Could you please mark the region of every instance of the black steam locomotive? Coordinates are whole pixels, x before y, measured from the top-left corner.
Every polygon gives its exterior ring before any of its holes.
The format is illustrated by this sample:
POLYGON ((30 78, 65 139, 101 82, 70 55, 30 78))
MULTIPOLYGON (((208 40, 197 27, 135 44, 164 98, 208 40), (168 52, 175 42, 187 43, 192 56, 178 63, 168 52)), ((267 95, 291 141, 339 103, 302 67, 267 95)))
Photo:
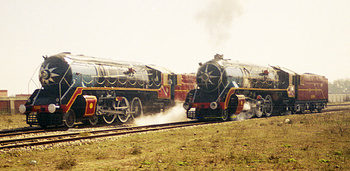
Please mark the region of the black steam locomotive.
POLYGON ((80 121, 89 123, 93 125, 97 124, 100 119, 109 124, 115 122, 124 123, 132 119, 140 116, 147 112, 157 112, 172 106, 177 102, 183 102, 186 96, 187 92, 195 87, 194 82, 195 76, 190 74, 175 74, 166 69, 152 65, 145 65, 141 63, 131 62, 116 61, 80 55, 73 55, 69 53, 61 53, 49 57, 45 56, 39 72, 39 77, 42 87, 34 91, 26 103, 20 106, 20 112, 26 114, 26 120, 29 125, 38 125, 45 127, 52 125, 59 125, 64 124, 68 127, 74 126, 74 123, 80 121))
POLYGON ((323 76, 312 74, 298 74, 285 68, 277 67, 266 67, 232 61, 227 59, 223 59, 223 55, 216 54, 214 59, 200 65, 196 77, 198 87, 189 92, 183 105, 186 111, 188 118, 195 119, 220 119, 224 121, 232 119, 244 119, 254 117, 270 116, 273 114, 278 114, 301 113, 307 110, 320 112, 326 105, 328 101, 328 80, 323 76))

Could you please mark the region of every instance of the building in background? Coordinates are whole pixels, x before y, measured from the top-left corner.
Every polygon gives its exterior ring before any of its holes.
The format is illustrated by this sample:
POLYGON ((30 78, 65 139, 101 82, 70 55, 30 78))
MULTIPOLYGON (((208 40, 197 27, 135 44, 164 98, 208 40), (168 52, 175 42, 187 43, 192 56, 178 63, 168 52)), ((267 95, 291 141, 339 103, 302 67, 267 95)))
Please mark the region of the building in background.
POLYGON ((8 95, 8 91, 6 90, 0 90, 0 97, 7 97, 8 95))
POLYGON ((6 90, 0 90, 0 113, 7 113, 12 115, 13 114, 19 113, 18 109, 21 104, 25 104, 30 95, 31 94, 17 94, 19 95, 9 97, 8 95, 8 91, 6 90))

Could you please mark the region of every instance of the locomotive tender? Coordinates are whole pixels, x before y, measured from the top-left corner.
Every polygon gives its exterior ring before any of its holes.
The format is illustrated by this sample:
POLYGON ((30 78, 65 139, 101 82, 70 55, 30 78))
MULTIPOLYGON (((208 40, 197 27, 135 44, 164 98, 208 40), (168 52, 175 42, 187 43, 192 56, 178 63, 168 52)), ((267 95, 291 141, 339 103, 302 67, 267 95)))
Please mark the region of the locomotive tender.
POLYGON ((79 55, 73 55, 67 51, 50 57, 45 56, 39 72, 39 79, 42 87, 35 90, 26 103, 20 106, 20 112, 26 114, 26 122, 30 125, 38 125, 45 127, 52 125, 59 125, 64 124, 68 127, 74 126, 74 123, 80 121, 89 123, 94 126, 101 120, 108 124, 115 122, 124 123, 142 115, 147 112, 158 112, 172 106, 177 102, 184 102, 187 92, 195 87, 195 74, 176 74, 164 68, 152 65, 145 65, 141 63, 117 61, 79 55))
POLYGON ((257 117, 268 116, 279 113, 279 114, 302 113, 306 110, 321 112, 327 104, 328 100, 328 79, 322 76, 307 73, 301 75, 284 68, 271 66, 267 67, 241 63, 227 59, 223 59, 223 55, 216 54, 212 60, 200 65, 196 76, 196 80, 198 87, 189 92, 183 105, 186 111, 188 118, 201 120, 208 119, 220 119, 224 121, 232 119, 246 119, 255 116, 257 117))

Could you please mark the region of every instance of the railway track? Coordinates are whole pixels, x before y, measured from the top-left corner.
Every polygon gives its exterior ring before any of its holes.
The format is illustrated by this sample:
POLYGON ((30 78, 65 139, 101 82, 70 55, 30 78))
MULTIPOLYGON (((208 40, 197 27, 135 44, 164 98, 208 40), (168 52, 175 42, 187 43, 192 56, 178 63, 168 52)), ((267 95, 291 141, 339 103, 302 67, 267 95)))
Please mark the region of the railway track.
MULTIPOLYGON (((29 134, 36 133, 41 133, 59 131, 66 131, 69 129, 66 127, 53 127, 44 129, 40 127, 27 127, 23 128, 20 128, 8 130, 0 130, 0 138, 3 137, 9 137, 13 136, 29 134)), ((323 112, 327 112, 345 110, 350 109, 350 103, 346 102, 344 103, 332 103, 328 104, 328 108, 324 109, 323 112)), ((106 127, 112 127, 114 126, 104 124, 100 124, 95 126, 86 125, 80 124, 82 125, 77 125, 77 127, 82 128, 87 128, 106 127)), ((131 126, 129 125, 120 125, 124 127, 127 126, 131 126)))
POLYGON ((336 103, 328 103, 327 106, 350 106, 350 102, 338 102, 336 103))
POLYGON ((54 135, 33 136, 29 137, 21 138, 8 139, 0 140, 0 150, 7 150, 15 148, 25 147, 29 147, 66 142, 70 142, 75 141, 91 139, 116 136, 130 134, 155 131, 171 129, 178 128, 200 125, 208 124, 214 122, 202 122, 189 121, 185 122, 181 122, 162 124, 142 126, 138 126, 119 128, 112 128, 99 130, 85 131, 80 131, 69 133, 61 133, 54 135))
MULTIPOLYGON (((12 131, 12 130, 8 132, 4 131, 0 132, 0 150, 7 150, 15 148, 28 147, 38 146, 43 145, 49 145, 66 142, 69 142, 108 137, 145 132, 156 131, 170 129, 200 125, 209 124, 214 122, 204 122, 189 121, 185 122, 179 122, 163 124, 152 125, 142 126, 131 126, 121 125, 124 127, 114 127, 110 126, 106 127, 102 127, 96 130, 78 129, 59 128, 43 129, 35 128, 37 129, 20 129, 16 131, 12 131)), ((329 105, 328 108, 324 109, 323 113, 346 110, 350 110, 350 104, 345 105, 341 104, 339 105, 329 105)), ((92 129, 96 129, 96 127, 89 127, 92 129)))
POLYGON ((345 110, 350 110, 350 103, 341 103, 339 104, 329 104, 327 105, 328 107, 321 111, 326 112, 338 111, 345 110))
MULTIPOLYGON (((20 128, 8 130, 1 130, 0 133, 0 138, 4 137, 8 137, 21 135, 37 133, 46 133, 58 131, 65 131, 69 130, 69 128, 62 126, 58 126, 60 127, 43 128, 39 127, 30 127, 20 128)), ((90 125, 78 124, 75 126, 82 129, 85 128, 89 128, 108 127, 115 127, 115 125, 113 126, 105 124, 101 124, 93 126, 90 125)), ((119 125, 122 127, 131 126, 126 124, 125 124, 123 125, 119 125)))
POLYGON ((66 128, 57 128, 47 129, 43 129, 39 127, 36 127, 32 128, 27 128, 17 129, 2 131, 0 133, 0 138, 3 137, 8 137, 27 134, 39 133, 43 133, 55 131, 63 131, 68 129, 66 128))

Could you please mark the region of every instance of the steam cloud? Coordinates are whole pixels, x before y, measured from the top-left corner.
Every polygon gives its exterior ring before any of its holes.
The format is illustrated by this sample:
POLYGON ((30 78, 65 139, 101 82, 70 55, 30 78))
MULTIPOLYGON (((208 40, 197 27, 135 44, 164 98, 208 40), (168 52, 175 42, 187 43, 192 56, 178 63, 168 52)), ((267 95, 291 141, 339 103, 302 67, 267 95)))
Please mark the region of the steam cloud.
POLYGON ((232 27, 234 18, 242 14, 243 11, 241 6, 239 2, 239 0, 214 0, 207 8, 197 14, 196 18, 198 21, 203 23, 205 27, 209 32, 210 36, 210 39, 213 44, 218 47, 223 45, 231 37, 230 30, 232 27))
POLYGON ((150 115, 137 118, 134 120, 134 124, 139 126, 155 124, 169 123, 173 122, 186 121, 188 120, 186 116, 186 113, 182 106, 182 104, 179 104, 166 111, 154 115, 150 115))
POLYGON ((240 121, 252 118, 255 114, 254 113, 254 109, 252 107, 250 102, 246 101, 244 104, 242 112, 238 115, 236 116, 238 121, 240 121))

